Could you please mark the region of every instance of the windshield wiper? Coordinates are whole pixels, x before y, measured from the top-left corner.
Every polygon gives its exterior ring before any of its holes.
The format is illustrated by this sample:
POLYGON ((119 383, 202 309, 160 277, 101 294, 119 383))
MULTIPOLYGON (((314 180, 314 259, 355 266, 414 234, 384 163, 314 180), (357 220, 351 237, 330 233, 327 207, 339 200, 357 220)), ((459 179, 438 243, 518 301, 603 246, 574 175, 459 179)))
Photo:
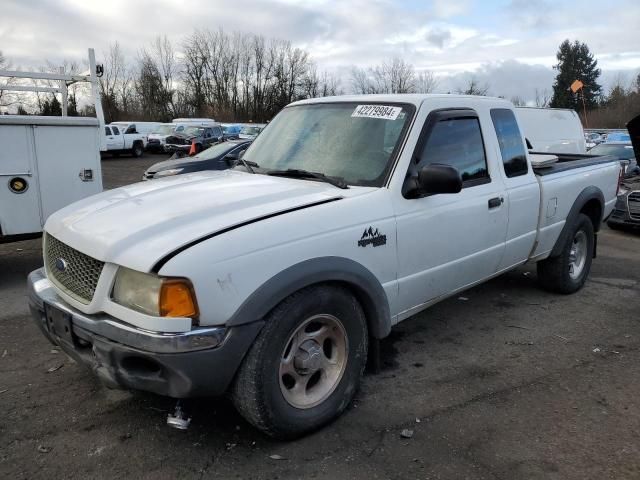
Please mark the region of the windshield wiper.
POLYGON ((242 163, 242 165, 246 168, 248 172, 254 174, 256 173, 253 167, 258 168, 259 168, 259 165, 255 162, 241 158, 238 158, 238 161, 242 163))
POLYGON ((349 187, 343 178, 337 177, 330 177, 321 173, 309 171, 301 169, 286 169, 284 170, 273 170, 266 172, 267 175, 288 177, 297 178, 314 178, 325 182, 342 189, 348 189, 349 187))

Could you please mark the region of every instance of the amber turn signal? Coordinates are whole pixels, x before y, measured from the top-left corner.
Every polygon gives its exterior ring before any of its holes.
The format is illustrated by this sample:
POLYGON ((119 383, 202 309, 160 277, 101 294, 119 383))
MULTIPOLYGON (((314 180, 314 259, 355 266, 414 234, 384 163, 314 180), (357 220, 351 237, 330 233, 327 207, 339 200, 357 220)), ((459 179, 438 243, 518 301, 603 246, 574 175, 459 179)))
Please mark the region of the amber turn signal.
POLYGON ((198 314, 198 310, 194 292, 192 287, 189 281, 182 279, 167 280, 162 283, 160 294, 160 315, 164 317, 182 317, 197 318, 198 314))

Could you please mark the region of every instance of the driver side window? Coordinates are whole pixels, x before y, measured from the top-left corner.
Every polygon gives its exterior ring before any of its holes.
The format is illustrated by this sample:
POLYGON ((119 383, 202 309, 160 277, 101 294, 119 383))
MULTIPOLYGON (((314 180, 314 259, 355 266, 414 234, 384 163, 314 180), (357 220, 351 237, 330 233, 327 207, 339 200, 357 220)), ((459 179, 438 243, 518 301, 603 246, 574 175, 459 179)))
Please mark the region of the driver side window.
POLYGON ((418 171, 426 165, 435 164, 449 165, 456 168, 460 173, 463 183, 463 188, 490 182, 483 140, 478 117, 457 116, 452 118, 442 118, 436 121, 424 144, 417 167, 418 171))

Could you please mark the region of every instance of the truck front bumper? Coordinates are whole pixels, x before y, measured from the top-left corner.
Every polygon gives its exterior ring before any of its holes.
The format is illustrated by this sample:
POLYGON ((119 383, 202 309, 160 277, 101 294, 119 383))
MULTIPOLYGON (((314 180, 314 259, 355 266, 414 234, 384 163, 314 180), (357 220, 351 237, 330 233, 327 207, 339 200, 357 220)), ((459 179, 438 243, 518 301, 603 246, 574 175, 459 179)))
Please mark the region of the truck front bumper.
POLYGON ((28 302, 33 319, 46 338, 78 362, 88 366, 107 386, 142 390, 176 398, 220 395, 226 391, 246 353, 262 327, 262 321, 231 328, 219 327, 209 327, 195 328, 185 333, 162 333, 146 331, 121 322, 108 315, 85 315, 65 303, 57 294, 45 274, 42 268, 31 273, 28 278, 28 302))

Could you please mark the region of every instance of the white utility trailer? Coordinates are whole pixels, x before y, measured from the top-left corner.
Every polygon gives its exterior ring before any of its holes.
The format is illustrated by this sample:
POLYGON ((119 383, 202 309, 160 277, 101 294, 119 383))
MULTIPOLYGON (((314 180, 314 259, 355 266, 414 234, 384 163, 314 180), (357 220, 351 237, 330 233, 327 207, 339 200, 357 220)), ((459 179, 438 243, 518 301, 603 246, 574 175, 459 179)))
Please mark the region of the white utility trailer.
POLYGON ((33 84, 0 83, 0 90, 58 93, 62 96, 62 117, 18 115, 0 115, 0 243, 40 236, 45 221, 51 213, 76 201, 102 191, 100 151, 106 149, 103 114, 98 89, 98 75, 102 70, 102 66, 96 67, 94 52, 89 48, 89 73, 85 75, 72 75, 38 72, 0 71, 0 77, 32 80, 33 84), (67 86, 77 82, 89 82, 97 117, 67 117, 67 86), (38 85, 38 81, 44 81, 57 86, 38 85))
POLYGON ((99 145, 101 129, 97 119, 84 117, 55 117, 2 115, 0 119, 0 243, 39 235, 46 220, 51 213, 76 201, 102 191, 99 145))

